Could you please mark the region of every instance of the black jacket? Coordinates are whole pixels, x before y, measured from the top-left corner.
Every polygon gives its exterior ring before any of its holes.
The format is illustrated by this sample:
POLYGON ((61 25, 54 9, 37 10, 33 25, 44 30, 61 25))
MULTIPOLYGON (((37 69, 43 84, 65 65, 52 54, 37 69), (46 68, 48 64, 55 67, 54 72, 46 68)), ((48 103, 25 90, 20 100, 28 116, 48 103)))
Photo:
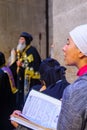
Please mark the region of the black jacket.
POLYGON ((10 114, 12 113, 15 108, 14 107, 14 95, 12 93, 9 81, 8 75, 5 73, 0 69, 0 130, 12 130, 13 126, 11 124, 9 118, 10 118, 10 114))

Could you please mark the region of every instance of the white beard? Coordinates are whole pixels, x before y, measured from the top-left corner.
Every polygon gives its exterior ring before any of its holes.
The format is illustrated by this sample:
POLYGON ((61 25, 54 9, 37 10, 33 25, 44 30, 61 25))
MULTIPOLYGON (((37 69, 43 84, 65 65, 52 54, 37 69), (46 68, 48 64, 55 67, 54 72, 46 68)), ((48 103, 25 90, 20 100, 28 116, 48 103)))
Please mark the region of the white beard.
POLYGON ((27 44, 23 43, 24 44, 18 43, 17 48, 18 51, 22 52, 23 50, 26 46, 26 45, 27 44))

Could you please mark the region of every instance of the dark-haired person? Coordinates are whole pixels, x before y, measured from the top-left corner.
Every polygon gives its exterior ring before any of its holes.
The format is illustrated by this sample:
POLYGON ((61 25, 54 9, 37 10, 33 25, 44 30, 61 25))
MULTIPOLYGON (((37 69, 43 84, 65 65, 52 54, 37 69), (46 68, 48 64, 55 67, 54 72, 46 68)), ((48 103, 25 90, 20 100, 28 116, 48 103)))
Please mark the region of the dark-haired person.
POLYGON ((29 85, 30 89, 29 87, 30 90, 32 86, 40 82, 37 78, 34 78, 33 80, 32 76, 32 72, 33 74, 37 72, 38 72, 41 61, 40 55, 39 54, 37 50, 34 46, 31 45, 31 43, 33 39, 32 35, 26 32, 22 32, 19 37, 19 38, 18 44, 15 52, 15 50, 12 50, 11 55, 11 62, 12 62, 10 66, 10 67, 12 70, 14 77, 18 77, 14 79, 16 80, 14 81, 17 81, 17 86, 18 90, 17 97, 17 108, 21 110, 23 106, 24 98, 25 95, 24 90, 25 74, 25 69, 28 68, 30 70, 29 73, 28 73, 31 78, 29 82, 30 83, 29 85), (14 59, 15 56, 15 61, 14 59), (16 65, 15 63, 16 60, 16 65))
POLYGON ((15 111, 15 98, 16 88, 14 84, 14 79, 12 79, 12 75, 13 76, 11 71, 10 68, 5 65, 5 56, 1 51, 0 54, 0 130, 13 130, 13 126, 11 124, 9 118, 10 118, 10 114, 11 114, 14 109, 15 111))
POLYGON ((66 69, 65 67, 60 65, 60 64, 56 59, 48 57, 49 58, 47 58, 43 60, 42 61, 40 65, 39 71, 40 73, 40 79, 42 83, 42 85, 37 85, 33 86, 33 90, 34 89, 38 91, 40 91, 48 95, 58 99, 60 100, 62 97, 62 96, 64 89, 70 84, 67 80, 66 77, 65 73, 66 75, 66 69))

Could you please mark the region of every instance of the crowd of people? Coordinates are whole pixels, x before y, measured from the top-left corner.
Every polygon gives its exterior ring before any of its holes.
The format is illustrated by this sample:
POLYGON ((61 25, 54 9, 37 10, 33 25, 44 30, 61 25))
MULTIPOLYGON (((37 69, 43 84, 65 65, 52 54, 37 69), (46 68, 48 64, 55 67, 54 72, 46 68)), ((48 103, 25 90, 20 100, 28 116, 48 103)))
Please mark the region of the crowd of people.
POLYGON ((32 87, 33 85, 40 84, 40 80, 39 67, 41 62, 41 58, 37 50, 34 46, 31 45, 31 42, 33 39, 32 35, 26 32, 22 32, 19 37, 18 44, 15 50, 14 47, 11 51, 11 55, 9 59, 7 66, 5 60, 5 56, 1 51, 0 54, 0 86, 1 84, 0 91, 0 99, 1 103, 0 120, 1 118, 0 128, 3 130, 13 130, 13 126, 11 124, 10 119, 10 115, 13 111, 13 110, 17 109, 22 110, 25 100, 26 97, 28 93, 32 87), (26 91, 25 89, 26 86, 26 91))
POLYGON ((63 47, 64 57, 65 64, 69 66, 74 66, 78 68, 78 72, 77 73, 78 79, 71 84, 67 81, 65 73, 66 69, 65 67, 60 65, 60 64, 57 60, 50 57, 43 60, 41 59, 40 55, 35 47, 31 45, 31 43, 33 39, 32 35, 26 32, 22 32, 19 37, 18 45, 17 45, 16 49, 12 49, 10 58, 9 59, 9 63, 10 64, 6 65, 5 60, 5 56, 1 51, 0 54, 0 86, 1 84, 0 91, 0 100, 1 104, 0 117, 1 125, 0 123, 0 128, 3 130, 30 130, 30 129, 20 125, 13 121, 9 121, 10 117, 18 113, 21 113, 22 110, 27 97, 29 93, 32 89, 36 89, 35 90, 53 97, 57 99, 61 100, 62 104, 60 113, 57 125, 57 130, 87 130, 87 92, 86 94, 87 88, 87 35, 87 24, 83 25, 78 26, 71 31, 69 32, 69 36, 67 40, 66 45, 63 47))

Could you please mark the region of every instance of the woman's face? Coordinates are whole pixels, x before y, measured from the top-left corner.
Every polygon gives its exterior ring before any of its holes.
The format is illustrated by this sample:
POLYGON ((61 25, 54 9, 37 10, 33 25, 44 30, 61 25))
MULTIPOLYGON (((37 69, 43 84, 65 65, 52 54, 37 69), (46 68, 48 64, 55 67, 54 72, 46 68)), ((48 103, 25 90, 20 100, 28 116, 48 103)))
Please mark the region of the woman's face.
POLYGON ((66 65, 72 65, 77 66, 79 58, 79 53, 80 51, 76 46, 71 37, 70 36, 68 40, 67 38, 67 43, 66 44, 63 48, 64 56, 64 60, 66 65))

